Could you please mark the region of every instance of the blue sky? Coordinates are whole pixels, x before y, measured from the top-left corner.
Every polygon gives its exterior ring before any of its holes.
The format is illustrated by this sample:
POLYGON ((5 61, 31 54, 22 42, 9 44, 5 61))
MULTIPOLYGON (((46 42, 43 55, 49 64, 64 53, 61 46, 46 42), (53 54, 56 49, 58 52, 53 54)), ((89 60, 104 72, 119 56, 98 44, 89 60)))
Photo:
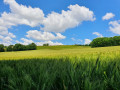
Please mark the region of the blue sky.
POLYGON ((45 43, 48 43, 52 45, 60 45, 65 44, 63 45, 84 44, 89 44, 94 38, 101 37, 108 37, 120 35, 120 4, 120 0, 0 0, 0 43, 7 45, 18 43, 21 43, 26 45, 34 41, 37 45, 41 45, 45 43))

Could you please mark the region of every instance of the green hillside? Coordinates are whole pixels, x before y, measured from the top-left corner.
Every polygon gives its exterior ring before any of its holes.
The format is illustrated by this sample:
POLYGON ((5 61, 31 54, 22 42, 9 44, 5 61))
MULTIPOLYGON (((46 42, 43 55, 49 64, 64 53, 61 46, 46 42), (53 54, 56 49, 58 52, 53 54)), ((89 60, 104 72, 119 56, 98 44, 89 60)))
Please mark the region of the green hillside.
POLYGON ((23 59, 38 58, 55 58, 68 57, 73 58, 71 57, 87 58, 94 57, 92 58, 96 57, 95 58, 99 56, 97 55, 100 55, 104 57, 115 57, 115 56, 120 54, 120 46, 109 47, 93 48, 92 48, 88 46, 83 46, 67 45, 69 46, 65 45, 67 46, 63 45, 65 46, 38 46, 37 48, 38 50, 23 51, 9 52, 1 52, 0 55, 0 60, 4 60, 17 59, 23 59))

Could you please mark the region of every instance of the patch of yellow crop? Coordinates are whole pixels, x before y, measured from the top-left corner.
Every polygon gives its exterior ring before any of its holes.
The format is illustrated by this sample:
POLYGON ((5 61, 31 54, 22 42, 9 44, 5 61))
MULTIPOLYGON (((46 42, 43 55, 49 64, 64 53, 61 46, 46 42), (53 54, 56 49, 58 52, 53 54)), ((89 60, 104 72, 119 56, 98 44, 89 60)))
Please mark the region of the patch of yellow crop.
MULTIPOLYGON (((49 49, 47 46, 47 49, 43 48, 45 49, 33 50, 29 51, 25 51, 9 52, 1 52, 0 55, 0 60, 14 60, 12 59, 16 60, 21 59, 38 58, 57 58, 66 57, 73 58, 71 57, 86 58, 96 58, 100 55, 103 59, 103 56, 105 60, 106 59, 109 57, 110 58, 114 58, 120 56, 120 46, 106 47, 97 48, 83 47, 80 46, 74 47, 71 48, 69 45, 70 48, 54 49, 49 49)), ((58 48, 61 46, 56 47, 58 48)), ((66 45, 65 47, 67 47, 66 45)))

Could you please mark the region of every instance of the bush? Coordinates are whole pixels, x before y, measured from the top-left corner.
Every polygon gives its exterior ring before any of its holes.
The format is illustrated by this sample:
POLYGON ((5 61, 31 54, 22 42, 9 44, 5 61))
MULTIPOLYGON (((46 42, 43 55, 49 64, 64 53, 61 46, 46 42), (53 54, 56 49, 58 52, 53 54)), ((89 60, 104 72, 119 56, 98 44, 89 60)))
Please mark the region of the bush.
POLYGON ((25 50, 25 46, 21 44, 15 44, 13 48, 13 51, 21 51, 25 50))
POLYGON ((9 45, 7 48, 7 51, 13 51, 13 45, 9 45))
POLYGON ((26 46, 27 50, 36 50, 37 46, 35 43, 32 43, 26 46))
POLYGON ((42 45, 44 46, 49 46, 49 44, 47 43, 45 44, 42 45))
POLYGON ((0 52, 4 52, 5 50, 4 49, 4 45, 2 44, 0 44, 0 52))
POLYGON ((28 45, 23 45, 23 49, 25 50, 29 50, 28 45))
POLYGON ((6 51, 18 51, 31 50, 36 50, 37 49, 37 45, 34 43, 32 43, 28 45, 24 45, 17 43, 19 44, 11 45, 7 46, 9 47, 2 45, 4 44, 0 44, 0 52, 4 52, 6 48, 6 51), (4 48, 5 48, 5 49, 4 50, 4 48))
POLYGON ((120 45, 120 36, 114 36, 113 38, 114 46, 120 45))
POLYGON ((113 37, 109 37, 97 38, 95 39, 90 43, 91 47, 99 47, 112 46, 116 46, 120 45, 120 36, 115 36, 113 37))
POLYGON ((13 51, 18 51, 31 50, 36 50, 37 47, 35 43, 32 43, 28 45, 16 44, 13 46, 13 51))

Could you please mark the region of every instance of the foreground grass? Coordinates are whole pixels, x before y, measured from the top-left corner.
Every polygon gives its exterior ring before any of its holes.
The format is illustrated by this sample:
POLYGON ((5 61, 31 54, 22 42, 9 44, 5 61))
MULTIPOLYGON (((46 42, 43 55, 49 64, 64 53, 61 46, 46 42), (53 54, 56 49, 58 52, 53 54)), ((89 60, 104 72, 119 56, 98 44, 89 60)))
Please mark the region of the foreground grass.
POLYGON ((38 46, 38 50, 25 51, 11 52, 5 52, 1 53, 0 51, 0 60, 14 60, 12 59, 16 60, 23 59, 40 58, 60 58, 66 57, 73 58, 71 57, 85 58, 83 57, 87 58, 91 58, 92 57, 97 58, 100 53, 102 57, 102 58, 106 59, 108 57, 114 58, 115 57, 118 55, 120 55, 120 46, 108 47, 97 48, 93 48, 86 46, 78 46, 72 45, 70 46, 57 46, 41 47, 43 46, 39 47, 38 46))
POLYGON ((0 89, 3 90, 119 90, 120 88, 120 58, 118 55, 118 57, 113 59, 107 58, 107 60, 103 60, 102 58, 92 59, 86 59, 74 58, 70 59, 70 58, 48 59, 30 59, 18 60, 12 61, 14 60, 6 61, 0 61, 0 89))

